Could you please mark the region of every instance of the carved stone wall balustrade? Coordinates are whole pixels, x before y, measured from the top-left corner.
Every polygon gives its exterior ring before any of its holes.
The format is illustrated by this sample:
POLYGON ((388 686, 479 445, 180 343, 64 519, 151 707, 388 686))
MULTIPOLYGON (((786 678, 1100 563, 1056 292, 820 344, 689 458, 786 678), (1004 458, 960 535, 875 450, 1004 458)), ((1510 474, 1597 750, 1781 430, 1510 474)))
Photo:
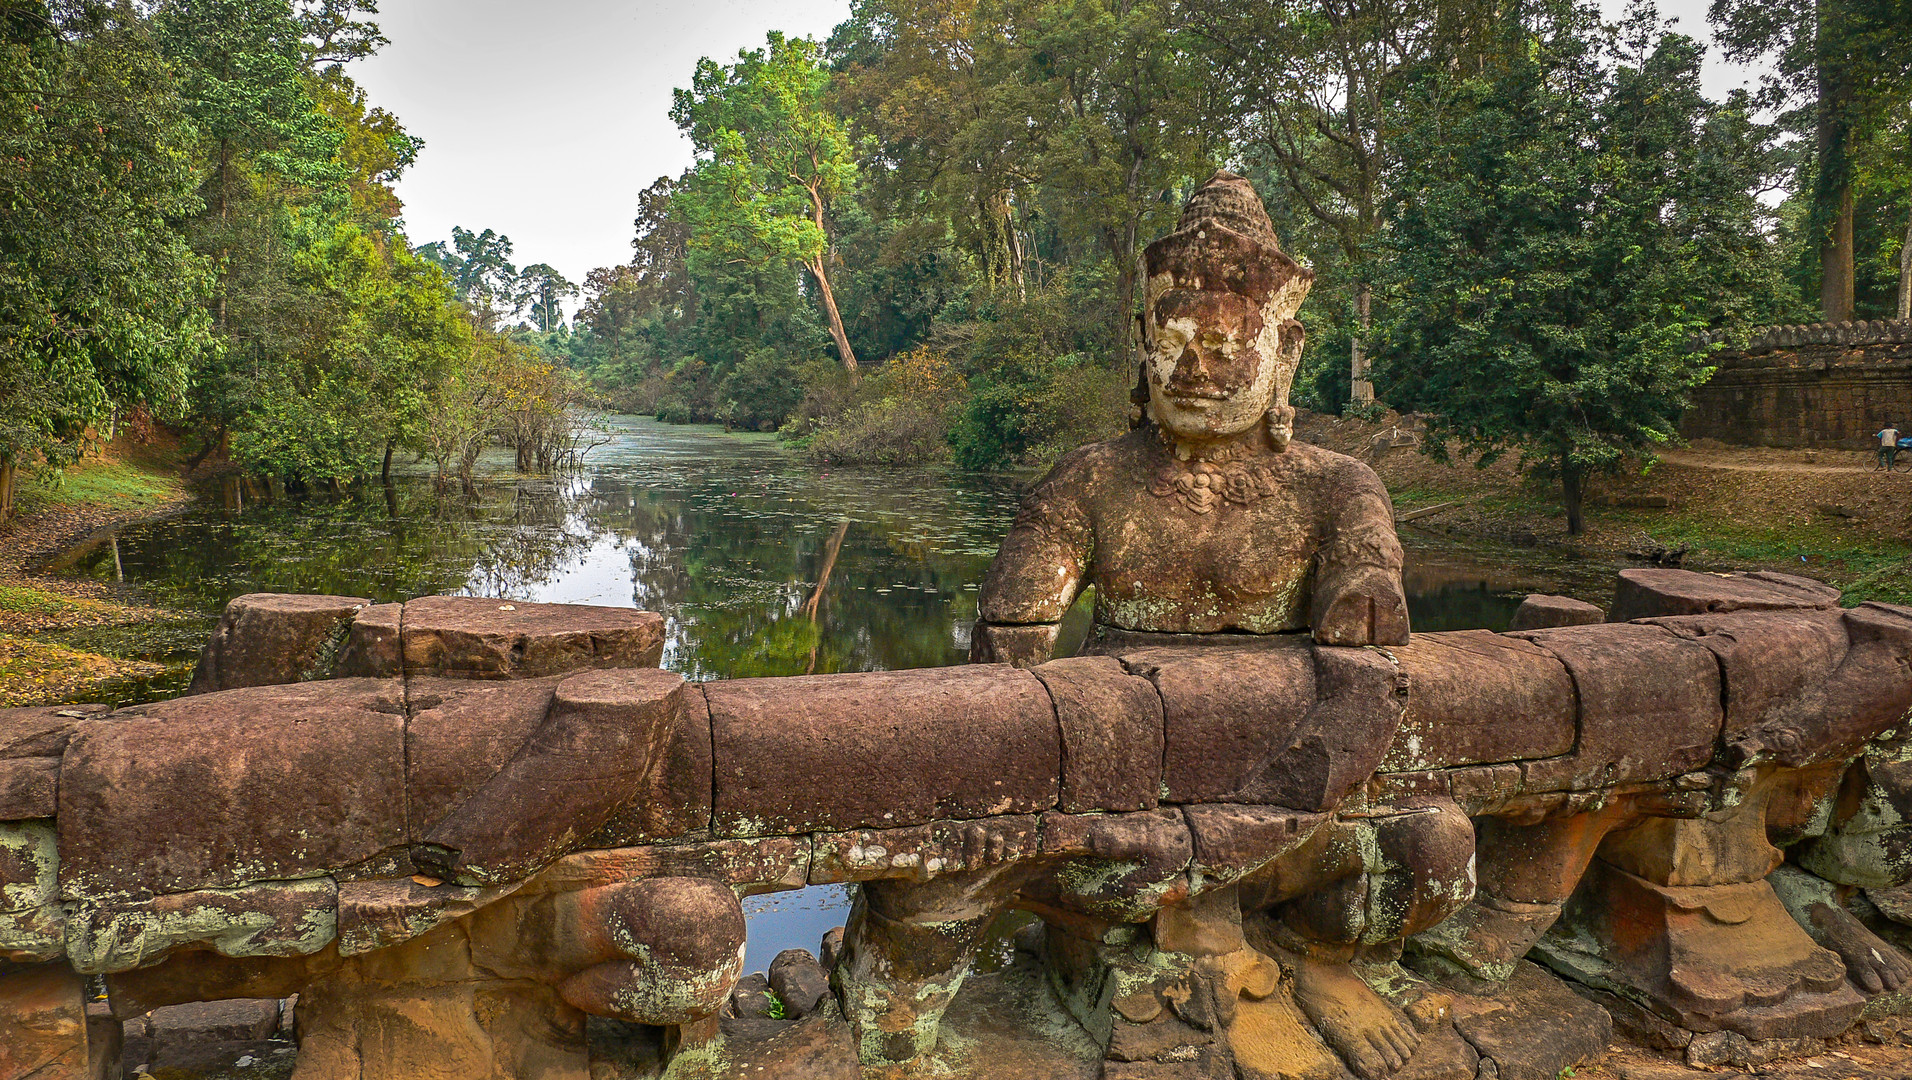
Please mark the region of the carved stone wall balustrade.
POLYGON ((1873 603, 1842 610, 1829 588, 1784 575, 1627 571, 1608 624, 1417 634, 1405 647, 1333 649, 1291 636, 1167 639, 1022 670, 997 665, 692 684, 659 669, 663 620, 648 613, 451 597, 380 606, 349 598, 258 595, 234 600, 203 657, 191 697, 131 709, 45 708, 0 711, 0 1080, 100 1075, 113 1020, 85 1014, 86 977, 105 976, 113 1019, 188 1000, 300 995, 299 1077, 831 1076, 1436 1078, 1560 1068, 1605 1046, 1612 1017, 1632 1032, 1735 1032, 1749 1040, 1839 1033, 1869 999, 1854 967, 1877 942, 1837 898, 1912 880, 1912 790, 1901 742, 1912 701, 1912 610, 1873 603), (1262 901, 1352 881, 1378 929, 1429 902, 1461 905, 1454 917, 1359 970, 1414 1022, 1393 1060, 1350 1054, 1296 999, 1294 959, 1262 901), (823 1005, 805 1019, 748 1032, 720 1015, 742 971, 742 896, 845 881, 861 884, 823 1005), (1007 968, 980 976, 969 965, 983 930, 1011 908, 1037 914, 1007 968), (1411 832, 1429 851, 1395 847, 1391 822, 1457 805, 1453 828, 1411 832), (610 1060, 590 1025, 609 1022, 647 1048, 610 1060), (1421 863, 1420 894, 1390 892, 1389 860, 1421 863))

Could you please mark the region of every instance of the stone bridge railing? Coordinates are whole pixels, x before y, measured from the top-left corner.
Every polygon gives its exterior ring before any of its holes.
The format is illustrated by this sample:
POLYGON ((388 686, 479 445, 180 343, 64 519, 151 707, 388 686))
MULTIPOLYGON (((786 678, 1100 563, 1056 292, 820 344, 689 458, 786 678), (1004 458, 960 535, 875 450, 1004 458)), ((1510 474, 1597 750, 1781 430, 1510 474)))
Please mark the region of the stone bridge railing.
MULTIPOLYGON (((1755 332, 1738 351, 1745 356, 1804 346, 1858 346, 1912 343, 1912 320, 1860 320, 1856 321, 1786 325, 1768 327, 1755 332)), ((1688 347, 1699 348, 1732 341, 1727 331, 1713 331, 1693 337, 1688 347)))
POLYGON ((1280 948, 1258 937, 1258 901, 1365 874, 1370 923, 1396 919, 1375 837, 1391 818, 1451 803, 1473 820, 1479 880, 1419 880, 1470 904, 1409 944, 1418 975, 1376 975, 1420 1031, 1406 1076, 1551 1074, 1605 1044, 1608 1015, 1520 961, 1530 954, 1579 982, 1631 1030, 1762 1039, 1843 1031, 1866 1003, 1847 970, 1857 952, 1789 914, 1769 882, 1784 842, 1799 853, 1785 896, 1800 911, 1842 886, 1884 888, 1912 877, 1912 846, 1893 813, 1832 815, 1835 792, 1897 806, 1898 735, 1912 705, 1912 610, 1874 604, 1841 611, 1834 591, 1793 577, 1629 571, 1608 624, 1422 634, 1401 648, 1335 649, 1291 638, 1154 641, 1023 670, 986 666, 690 684, 657 669, 663 621, 650 613, 444 597, 388 606, 335 597, 251 596, 234 601, 203 657, 192 697, 112 712, 90 707, 0 711, 0 1079, 96 1075, 111 1066, 111 1023, 174 1002, 299 994, 299 1076, 827 1076, 1340 1077, 1318 1018, 1296 1011, 1280 948), (842 881, 864 884, 821 1000, 767 1030, 721 1016, 741 968, 741 896, 842 881), (1012 907, 1041 916, 1008 970, 964 981, 979 930, 1012 907), (105 976, 112 1016, 85 1020, 85 976, 105 976), (1505 1023, 1509 992, 1523 1003, 1526 1028, 1505 1023))

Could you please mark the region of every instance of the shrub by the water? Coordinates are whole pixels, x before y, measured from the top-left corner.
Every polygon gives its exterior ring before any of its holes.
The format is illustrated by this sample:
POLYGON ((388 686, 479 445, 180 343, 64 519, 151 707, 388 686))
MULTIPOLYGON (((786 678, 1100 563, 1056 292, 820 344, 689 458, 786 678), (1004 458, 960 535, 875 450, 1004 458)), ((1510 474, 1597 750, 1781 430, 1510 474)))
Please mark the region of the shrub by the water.
POLYGON ((804 401, 816 411, 833 404, 838 406, 833 415, 816 417, 808 437, 808 454, 819 462, 843 465, 905 465, 944 461, 949 457, 948 426, 964 398, 967 383, 946 354, 924 346, 897 356, 877 374, 864 378, 851 394, 842 393, 846 383, 835 378, 819 379, 804 401))

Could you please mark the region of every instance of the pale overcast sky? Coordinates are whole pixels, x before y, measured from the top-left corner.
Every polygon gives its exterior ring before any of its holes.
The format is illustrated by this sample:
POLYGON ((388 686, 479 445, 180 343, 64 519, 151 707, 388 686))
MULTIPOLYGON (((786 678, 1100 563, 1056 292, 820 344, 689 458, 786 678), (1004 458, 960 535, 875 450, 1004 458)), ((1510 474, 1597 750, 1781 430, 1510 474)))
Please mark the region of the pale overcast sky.
MULTIPOLYGON (((399 0, 381 0, 377 20, 391 43, 378 56, 355 65, 351 73, 366 87, 373 103, 394 112, 427 149, 398 186, 413 243, 449 238, 452 226, 495 229, 511 237, 519 266, 545 261, 577 283, 593 268, 627 261, 638 192, 662 175, 676 175, 692 160, 691 148, 668 118, 672 88, 685 86, 699 57, 733 58, 740 48, 761 46, 769 29, 822 39, 849 13, 849 0, 399 0)), ((1680 31, 1708 40, 1704 0, 1663 0, 1661 14, 1680 18, 1680 31)), ((1746 76, 1709 57, 1705 83, 1715 96, 1743 82, 1746 76)), ((1601 0, 1611 18, 1626 0, 1601 0)))

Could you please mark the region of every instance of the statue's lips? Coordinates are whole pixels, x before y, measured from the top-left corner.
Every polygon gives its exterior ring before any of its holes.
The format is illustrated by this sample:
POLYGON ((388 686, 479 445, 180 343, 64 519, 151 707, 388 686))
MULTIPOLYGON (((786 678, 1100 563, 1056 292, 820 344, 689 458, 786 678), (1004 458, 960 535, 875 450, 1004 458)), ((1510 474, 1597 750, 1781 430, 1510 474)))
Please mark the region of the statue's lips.
POLYGON ((1164 397, 1172 404, 1178 407, 1199 410, 1209 409, 1229 400, 1232 395, 1215 389, 1214 391, 1193 391, 1164 393, 1164 397))

